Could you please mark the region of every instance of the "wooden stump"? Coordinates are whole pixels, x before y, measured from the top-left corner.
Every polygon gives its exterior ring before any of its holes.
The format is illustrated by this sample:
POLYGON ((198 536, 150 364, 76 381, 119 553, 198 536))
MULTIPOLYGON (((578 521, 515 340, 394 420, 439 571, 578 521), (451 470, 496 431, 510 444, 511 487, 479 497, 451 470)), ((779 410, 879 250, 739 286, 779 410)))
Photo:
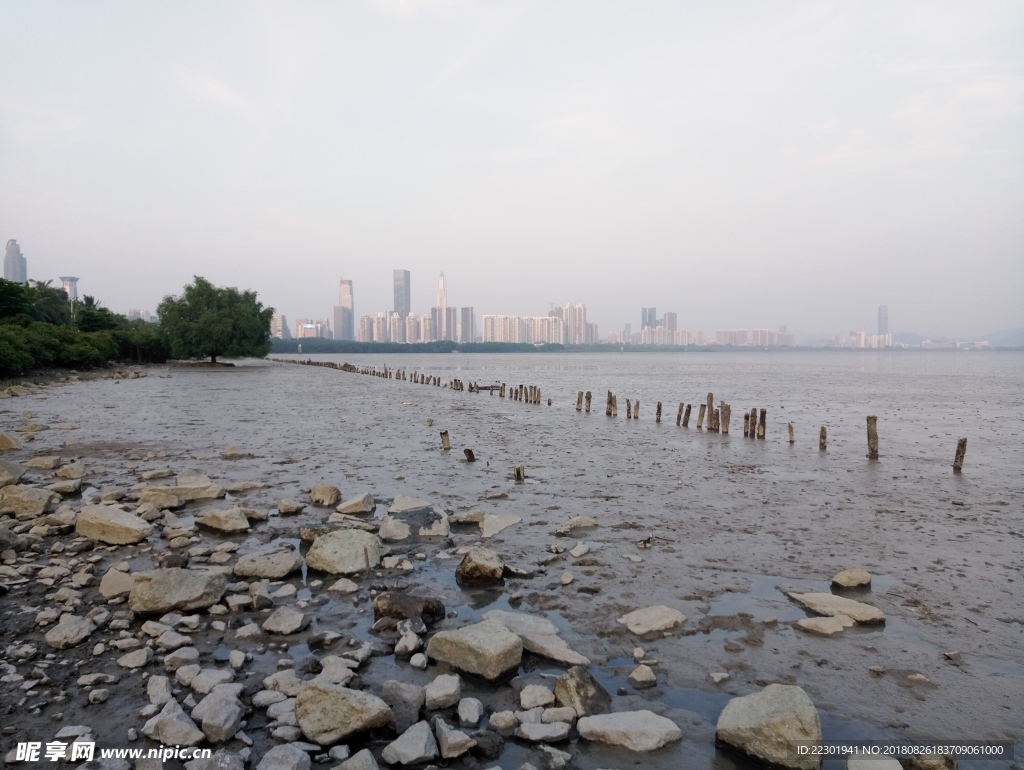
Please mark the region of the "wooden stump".
POLYGON ((472 449, 467 448, 463 450, 467 462, 471 463, 476 461, 475 455, 472 449))
POLYGON ((827 431, 824 425, 820 427, 819 438, 819 451, 823 452, 827 450, 827 431))
POLYGON ((640 403, 637 399, 634 404, 633 415, 634 420, 639 418, 639 413, 640 403))
POLYGON ((707 404, 702 403, 699 409, 697 425, 697 429, 701 431, 703 424, 707 409, 707 404))
POLYGON ((963 437, 958 440, 953 466, 954 473, 958 473, 962 472, 967 446, 967 438, 963 437))
POLYGON ((588 413, 592 410, 591 409, 592 393, 588 390, 585 395, 585 412, 588 413))
POLYGON ((583 407, 584 391, 578 391, 576 406, 576 411, 578 412, 582 411, 583 407))
POLYGON ((792 423, 788 423, 788 431, 789 443, 791 444, 795 443, 795 438, 794 429, 792 423))
POLYGON ((692 404, 687 404, 684 413, 682 425, 684 428, 688 428, 688 424, 691 412, 692 404))
POLYGON ((867 458, 877 460, 879 456, 879 445, 877 429, 877 416, 870 416, 866 417, 867 431, 868 453, 867 458))
POLYGON ((721 406, 721 432, 724 434, 728 434, 731 420, 731 406, 723 402, 721 406))
POLYGON ((606 410, 606 416, 612 416, 613 393, 609 390, 607 393, 606 410))
POLYGON ((760 409, 759 420, 757 428, 757 439, 764 439, 766 432, 766 409, 760 409))
POLYGON ((525 466, 514 466, 514 480, 518 483, 524 482, 525 477, 525 466))
POLYGON ((680 426, 683 414, 684 408, 684 403, 680 402, 677 413, 676 423, 677 427, 680 426))
POLYGON ((660 423, 662 414, 662 402, 658 401, 656 405, 656 423, 660 423))
POLYGON ((632 407, 631 403, 627 398, 626 405, 626 418, 631 420, 632 416, 632 407))
POLYGON ((750 429, 750 417, 749 413, 744 413, 744 426, 743 433, 744 437, 749 437, 750 429))
POLYGON ((451 449, 450 439, 449 436, 449 432, 446 430, 440 432, 440 436, 443 450, 447 451, 451 449))

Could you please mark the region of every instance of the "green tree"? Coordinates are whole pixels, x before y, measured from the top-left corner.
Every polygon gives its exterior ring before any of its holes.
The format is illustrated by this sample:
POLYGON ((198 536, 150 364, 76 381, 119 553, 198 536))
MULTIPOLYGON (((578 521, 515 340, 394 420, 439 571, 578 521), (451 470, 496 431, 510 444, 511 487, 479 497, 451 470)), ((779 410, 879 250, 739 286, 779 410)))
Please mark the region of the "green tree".
POLYGON ((72 322, 71 305, 67 295, 62 288, 57 288, 50 285, 52 281, 29 281, 29 292, 32 299, 32 315, 36 320, 46 323, 62 325, 68 325, 72 322))
POLYGON ((186 286, 181 297, 166 296, 157 308, 161 326, 169 341, 172 356, 179 359, 209 357, 215 364, 218 357, 264 357, 270 350, 270 326, 273 308, 264 308, 253 291, 240 292, 236 287, 220 288, 195 275, 193 283, 186 286))
POLYGON ((33 296, 25 285, 0 278, 0 318, 8 318, 20 315, 31 316, 33 309, 33 296))

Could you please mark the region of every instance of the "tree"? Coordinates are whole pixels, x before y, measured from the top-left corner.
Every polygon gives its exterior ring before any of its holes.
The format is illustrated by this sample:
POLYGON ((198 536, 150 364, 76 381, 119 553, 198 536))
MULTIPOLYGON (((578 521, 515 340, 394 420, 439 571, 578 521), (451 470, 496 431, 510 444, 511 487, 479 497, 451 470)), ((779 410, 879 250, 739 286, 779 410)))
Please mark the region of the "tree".
POLYGON ((161 325, 169 340, 172 356, 179 359, 209 357, 214 364, 218 357, 264 357, 270 350, 270 325, 274 308, 264 308, 253 291, 240 292, 237 288, 218 288, 202 277, 195 276, 193 283, 186 286, 181 297, 166 296, 157 308, 161 325))
POLYGON ((31 316, 33 309, 33 297, 27 287, 20 283, 0 279, 0 318, 8 318, 20 315, 31 316))
POLYGON ((50 285, 50 280, 44 282, 36 281, 29 281, 29 293, 32 299, 32 315, 36 320, 46 323, 61 325, 70 325, 72 319, 71 306, 67 295, 63 288, 57 288, 50 285))

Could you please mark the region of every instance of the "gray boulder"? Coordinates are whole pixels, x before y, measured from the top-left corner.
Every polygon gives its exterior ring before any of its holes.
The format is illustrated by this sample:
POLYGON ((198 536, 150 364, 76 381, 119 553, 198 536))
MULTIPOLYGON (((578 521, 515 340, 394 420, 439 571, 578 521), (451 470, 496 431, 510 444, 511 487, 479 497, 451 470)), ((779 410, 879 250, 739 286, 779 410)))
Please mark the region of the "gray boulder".
POLYGON ((438 746, 428 723, 423 721, 417 723, 404 732, 401 736, 384 748, 381 755, 382 759, 389 764, 411 765, 425 762, 438 757, 438 746))
POLYGON ((792 742, 820 742, 822 738, 819 716, 812 702, 801 687, 788 685, 772 684, 757 693, 731 699, 719 717, 716 728, 716 741, 766 763, 797 770, 817 770, 820 757, 796 755, 791 749, 792 742))
POLYGON ((300 569, 302 564, 302 558, 292 547, 274 546, 243 555, 237 561, 233 569, 235 575, 242 577, 253 577, 267 579, 280 579, 300 569))
POLYGON ((622 747, 637 752, 653 751, 682 738, 682 732, 676 724, 665 717, 657 715, 647 710, 611 713, 584 717, 578 720, 577 729, 584 740, 622 747))
POLYGON ((310 568, 336 575, 345 575, 357 573, 374 568, 379 565, 381 557, 379 539, 374 535, 364 531, 343 529, 326 533, 315 539, 306 556, 306 562, 310 568))
POLYGON ((226 590, 228 579, 226 574, 178 568, 165 568, 137 573, 129 596, 129 607, 136 612, 168 612, 172 610, 188 610, 204 608, 218 602, 226 590))
POLYGON ((428 657, 448 664, 455 668, 491 681, 499 680, 516 671, 521 663, 523 644, 519 637, 500 624, 490 621, 482 622, 455 630, 438 632, 430 639, 427 649, 428 657))
POLYGON ((465 555, 456 569, 456 579, 460 584, 469 585, 481 585, 501 582, 505 564, 502 558, 496 552, 483 548, 472 548, 465 555))
POLYGON ((554 690, 557 701, 564 706, 574 708, 579 717, 607 712, 611 709, 611 696, 583 666, 575 666, 557 679, 554 690))
POLYGON ((308 739, 322 745, 331 745, 349 736, 392 723, 393 719, 390 707, 381 699, 373 695, 320 680, 313 680, 303 686, 296 697, 295 711, 299 727, 308 739))
POLYGON ((176 700, 172 699, 166 703, 160 712, 145 723, 142 729, 144 735, 165 745, 175 745, 194 746, 201 742, 205 737, 203 733, 183 710, 176 700))

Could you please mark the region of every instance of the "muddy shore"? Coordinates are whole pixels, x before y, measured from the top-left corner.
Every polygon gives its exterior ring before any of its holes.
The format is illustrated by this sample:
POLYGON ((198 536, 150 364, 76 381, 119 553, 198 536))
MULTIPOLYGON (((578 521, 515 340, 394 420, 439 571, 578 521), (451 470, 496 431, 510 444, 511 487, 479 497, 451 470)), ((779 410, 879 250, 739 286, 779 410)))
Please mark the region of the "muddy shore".
MULTIPOLYGON (((1009 741, 1024 742, 1024 593, 1020 590, 1024 499, 1020 474, 990 471, 969 451, 965 475, 954 477, 944 462, 921 459, 912 437, 873 464, 863 458, 863 433, 840 423, 826 456, 810 450, 804 425, 799 446, 790 448, 778 424, 767 441, 746 441, 734 425, 730 437, 676 428, 672 407, 661 425, 653 425, 653 395, 641 391, 642 418, 631 422, 575 413, 575 386, 545 383, 542 371, 515 380, 541 385, 554 406, 512 403, 486 393, 467 393, 316 368, 262 364, 217 372, 151 368, 145 378, 56 384, 0 401, 0 430, 20 440, 2 459, 24 464, 33 458, 60 457, 58 468, 27 468, 20 485, 51 485, 59 468, 80 461, 82 486, 52 504, 50 524, 10 515, 3 523, 27 541, 4 559, 1 645, 6 668, 0 683, 4 754, 20 740, 48 740, 64 725, 89 725, 100 745, 127 746, 129 729, 141 736, 148 699, 144 676, 165 675, 162 650, 138 670, 117 665, 122 654, 154 645, 140 615, 118 629, 108 620, 75 646, 55 651, 44 639, 62 608, 81 616, 96 607, 123 613, 126 597, 103 598, 99 581, 115 565, 132 575, 154 568, 171 553, 190 554, 190 564, 232 568, 240 558, 272 543, 298 543, 300 528, 325 525, 334 507, 313 505, 308 491, 316 484, 335 485, 345 500, 368 491, 376 506, 361 518, 376 528, 396 496, 420 498, 454 518, 473 510, 521 519, 485 540, 478 525, 453 523, 446 537, 383 543, 398 566, 352 577, 359 587, 352 595, 328 591, 338 577, 303 568, 269 584, 272 608, 240 605, 219 616, 202 611, 190 637, 203 667, 228 668, 231 650, 248 654, 233 675, 247 707, 267 676, 288 668, 312 677, 318 659, 372 642, 378 653, 357 670, 362 688, 377 692, 388 679, 423 685, 448 669, 440 664, 419 671, 390 652, 399 635, 372 631, 374 594, 401 588, 442 600, 449 615, 429 632, 460 627, 495 609, 541 614, 556 625, 571 649, 591 659, 590 671, 612 696, 614 711, 648 710, 669 718, 682 729, 682 740, 645 756, 576 739, 556 744, 580 768, 748 766, 747 760, 714 745, 715 722, 728 700, 776 683, 799 685, 818 708, 826 737, 1009 741), (135 512, 142 484, 165 487, 191 469, 227 491, 224 498, 191 501, 170 515, 185 530, 210 511, 239 507, 264 513, 236 535, 198 527, 172 550, 161 512, 152 517, 154 532, 134 546, 93 543, 75 533, 75 515, 103 494, 135 512), (822 638, 795 627, 811 614, 788 597, 789 592, 829 592, 833 575, 855 567, 871 572, 871 587, 844 594, 883 610, 887 621, 822 638), (465 589, 453 579, 463 548, 484 545, 530 576, 508 575, 499 586, 465 589), (640 639, 616 619, 650 604, 677 608, 687 619, 666 637, 640 639), (261 623, 281 605, 308 615, 308 626, 294 634, 237 639, 235 633, 248 619, 261 623), (79 677, 90 672, 116 675, 105 700, 93 704, 79 677), (657 676, 655 687, 637 689, 628 682, 639 646, 657 676), (595 517, 598 525, 560 535, 557 528, 577 516, 595 517), (325 632, 341 636, 312 651, 307 640, 325 632), (306 505, 295 515, 280 514, 282 499, 306 505), (438 430, 450 430, 454 450, 441 451, 438 430), (526 482, 512 481, 513 465, 526 466, 526 482), (479 461, 465 463, 462 448, 473 447, 479 461)), ((513 682, 495 687, 464 677, 462 696, 480 698, 489 713, 518 708, 518 693, 528 684, 551 684, 567 668, 529 654, 513 682)), ((526 741, 507 737, 497 759, 467 756, 444 762, 449 767, 542 766, 551 758, 526 741)), ((253 708, 244 719, 254 761, 283 739, 264 708, 253 708)), ((373 734, 351 741, 351 753, 368 746, 376 755, 394 736, 373 734)), ((595 410, 604 406, 595 383, 595 410)))

